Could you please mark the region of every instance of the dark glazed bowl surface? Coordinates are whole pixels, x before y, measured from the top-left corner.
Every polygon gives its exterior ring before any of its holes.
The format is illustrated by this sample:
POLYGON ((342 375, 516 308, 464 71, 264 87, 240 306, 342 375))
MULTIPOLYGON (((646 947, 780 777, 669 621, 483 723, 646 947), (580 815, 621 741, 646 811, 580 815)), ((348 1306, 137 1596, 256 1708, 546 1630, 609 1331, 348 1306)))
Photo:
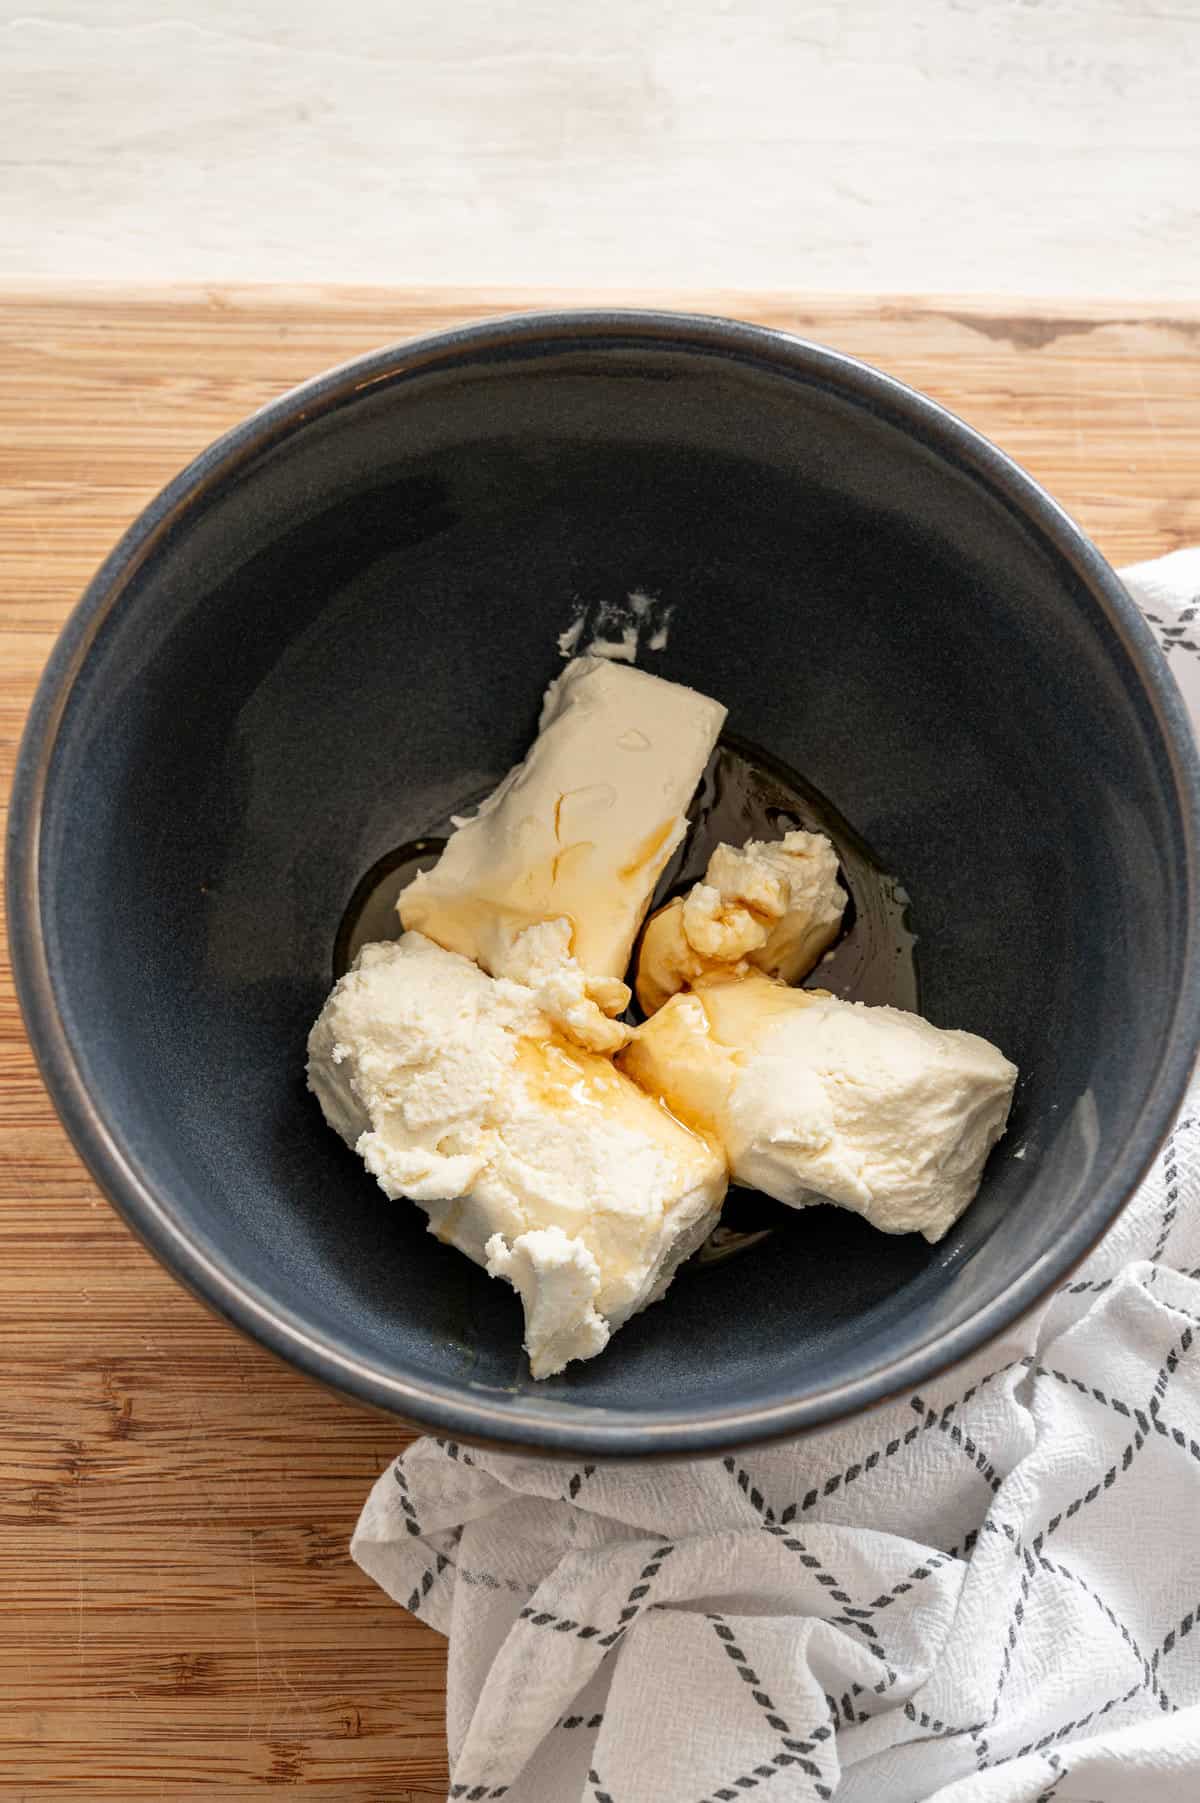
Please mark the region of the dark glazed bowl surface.
POLYGON ((97 574, 51 657, 23 743, 10 826, 11 937, 21 999, 46 1081, 83 1157, 130 1224, 182 1280, 266 1345, 341 1389, 450 1435, 590 1457, 720 1450, 813 1426, 917 1383, 994 1335, 1071 1269, 1115 1215, 1154 1157, 1182 1093, 1197 1037, 1196 758, 1179 697, 1116 576, 1050 499, 1004 456, 934 404, 850 359, 778 334, 720 320, 604 312, 513 319, 379 352, 297 389, 217 442, 151 504, 97 574), (326 1127, 303 1082, 305 1034, 329 986, 331 949, 346 901, 369 866, 496 780, 526 746, 574 604, 616 599, 639 588, 674 606, 669 646, 647 666, 725 701, 732 731, 765 747, 824 791, 911 893, 925 1013, 995 1040, 1023 1071, 1012 1121, 977 1202, 942 1245, 886 1237, 832 1208, 800 1213, 760 1251, 682 1273, 666 1299, 622 1331, 604 1356, 541 1385, 526 1375, 516 1298, 427 1234, 418 1207, 390 1204, 326 1127))

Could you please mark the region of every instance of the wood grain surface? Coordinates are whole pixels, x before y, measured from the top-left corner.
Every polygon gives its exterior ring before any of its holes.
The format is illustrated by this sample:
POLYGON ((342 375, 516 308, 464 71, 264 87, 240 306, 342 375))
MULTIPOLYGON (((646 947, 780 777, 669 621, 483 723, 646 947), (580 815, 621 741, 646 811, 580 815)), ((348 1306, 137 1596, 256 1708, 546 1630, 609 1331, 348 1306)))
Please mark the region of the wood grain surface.
MULTIPOLYGON (((6 962, 0 976, 0 1794, 12 1799, 251 1799, 270 1786, 304 1787, 349 1803, 433 1803, 446 1795, 443 1642, 380 1595, 349 1561, 346 1542, 367 1487, 409 1436, 400 1424, 324 1393, 245 1340, 176 1287, 118 1222, 79 1165, 45 1097, 25 1043, 6 962)), ((120 531, 170 475, 220 430, 309 373, 391 340, 504 310, 589 296, 255 289, 0 294, 0 782, 6 795, 20 728, 36 679, 71 603, 120 531)), ((1200 540, 1200 308, 1038 306, 1007 301, 819 300, 712 294, 603 296, 740 314, 801 332, 874 361, 960 412, 1039 476, 1117 564, 1200 540)))

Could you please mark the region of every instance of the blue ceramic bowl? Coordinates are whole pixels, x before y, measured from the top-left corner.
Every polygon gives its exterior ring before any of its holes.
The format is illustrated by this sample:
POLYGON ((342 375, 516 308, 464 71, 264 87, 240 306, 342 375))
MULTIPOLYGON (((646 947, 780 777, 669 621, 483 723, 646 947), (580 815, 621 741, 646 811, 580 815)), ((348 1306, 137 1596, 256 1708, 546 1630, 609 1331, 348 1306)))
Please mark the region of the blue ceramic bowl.
POLYGON ((993 1335, 1068 1273, 1110 1222, 1154 1158, 1181 1095, 1197 1038, 1196 755, 1177 693, 1118 579, 1055 504, 999 452, 927 399, 845 357, 766 330, 709 319, 606 312, 511 319, 379 352, 310 382, 236 428, 175 479, 134 525, 92 582, 49 662, 22 748, 10 822, 11 939, 22 1002, 46 1082, 84 1159, 130 1224, 185 1283, 270 1348, 342 1390, 453 1436, 592 1457, 716 1451, 824 1423, 920 1381, 993 1335), (331 947, 348 898, 373 861, 490 785, 526 748, 572 601, 619 596, 638 586, 677 605, 661 673, 721 697, 733 730, 767 748, 829 796, 911 893, 926 1014, 994 1039, 1023 1071, 1011 1125, 975 1205, 941 1245, 883 1236, 832 1208, 795 1215, 757 1252, 687 1271, 597 1359, 542 1385, 527 1378, 516 1298, 427 1234, 419 1208, 388 1203, 324 1123, 303 1082, 305 1034, 330 984, 331 947))

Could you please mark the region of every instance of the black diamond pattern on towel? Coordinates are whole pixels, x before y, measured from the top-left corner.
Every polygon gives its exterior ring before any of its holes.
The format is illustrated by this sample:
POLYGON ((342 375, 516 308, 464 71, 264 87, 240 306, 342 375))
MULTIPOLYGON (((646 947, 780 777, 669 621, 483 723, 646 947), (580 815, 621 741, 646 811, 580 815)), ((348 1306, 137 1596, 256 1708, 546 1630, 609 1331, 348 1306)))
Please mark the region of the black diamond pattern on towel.
POLYGON ((393 1478, 399 1490, 406 1531, 413 1537, 420 1537, 421 1531, 416 1511, 412 1502, 406 1477, 401 1461, 396 1461, 392 1467, 393 1478))
POLYGON ((1160 1232, 1154 1248, 1150 1255, 1150 1262, 1155 1266, 1162 1260, 1178 1210, 1179 1190, 1179 1178, 1176 1149, 1179 1135, 1190 1129, 1193 1124, 1191 1118, 1179 1122, 1170 1134, 1163 1155, 1165 1194, 1164 1212, 1160 1232))
POLYGON ((766 1503, 761 1492, 753 1482, 746 1470, 737 1464, 733 1457, 727 1457, 722 1461, 724 1469, 734 1477, 740 1490, 747 1496, 752 1505, 768 1523, 774 1522, 775 1518, 774 1512, 766 1503))
POLYGON ((406 1602, 406 1607, 410 1613, 417 1613, 421 1605, 428 1595, 435 1581, 452 1563, 449 1557, 443 1554, 438 1554, 433 1565, 426 1568, 421 1578, 406 1602))
MULTIPOLYGON (((951 1562, 951 1555, 931 1554, 903 1579, 894 1584, 890 1590, 877 1597, 868 1607, 870 1612, 875 1612, 890 1606, 899 1598, 911 1592, 915 1585, 923 1581, 945 1565, 951 1562)), ((865 1615, 867 1611, 859 1611, 865 1615)))
MULTIPOLYGON (((1069 1557, 1050 1556, 1046 1544, 1117 1482, 1150 1443, 1167 1443, 1189 1463, 1200 1462, 1200 1444, 1172 1420, 1169 1385, 1195 1345, 1195 1329, 1188 1323, 1165 1353, 1148 1400, 1130 1400, 1057 1364, 1039 1363, 1028 1357, 996 1367, 939 1410, 917 1393, 905 1405, 919 1418, 908 1431, 877 1449, 880 1462, 927 1433, 943 1437, 969 1460, 991 1491, 999 1487, 994 1462, 967 1416, 969 1406, 998 1376, 1019 1366, 1038 1382, 1049 1383, 1130 1424, 1129 1442, 1092 1483, 1056 1509, 1027 1544, 998 1509, 980 1524, 989 1535, 1007 1538, 1019 1563, 1019 1583, 1008 1626, 989 1720, 958 1725, 905 1702, 904 1714, 925 1736, 973 1743, 979 1770, 1034 1752, 1042 1752, 1091 1730, 1108 1714, 1147 1694, 1162 1713, 1173 1707, 1160 1666, 1196 1626, 1196 1608, 1189 1610, 1156 1648, 1147 1647, 1102 1591, 1074 1570, 1069 1557), (1056 1725, 1020 1751, 993 1748, 1024 1625, 1038 1584, 1068 1584, 1085 1597, 1137 1666, 1138 1679, 1094 1708, 1056 1725)), ((874 1692, 885 1695, 897 1680, 880 1638, 874 1621, 951 1563, 951 1555, 932 1551, 883 1590, 859 1598, 795 1530, 783 1525, 752 1467, 727 1457, 721 1465, 759 1517, 761 1529, 794 1556, 839 1610, 826 1619, 861 1638, 885 1671, 874 1692)), ((826 1700, 829 1724, 807 1739, 791 1734, 759 1672, 747 1659, 735 1631, 714 1616, 714 1630, 771 1730, 780 1735, 779 1752, 762 1758, 705 1795, 715 1803, 748 1794, 794 1763, 816 1798, 831 1796, 819 1754, 821 1738, 870 1717, 856 1700, 864 1693, 860 1684, 826 1700)), ((595 1640, 607 1651, 616 1646, 646 1601, 664 1559, 676 1548, 665 1538, 655 1546, 610 1629, 526 1605, 519 1618, 549 1631, 595 1640)), ((409 1606, 415 1606, 455 1561, 445 1546, 424 1569, 409 1606)), ((822 1481, 819 1496, 854 1483, 868 1469, 868 1455, 822 1481)), ((562 1716, 556 1725, 564 1731, 596 1732, 603 1723, 603 1711, 562 1716)), ((420 1535, 418 1511, 400 1473, 396 1473, 406 1532, 420 1535)), ((568 1480, 565 1501, 577 1496, 596 1468, 584 1466, 568 1480)), ((501 1796, 504 1791, 469 1785, 451 1793, 457 1800, 501 1796)), ((1173 1149, 1164 1157, 1168 1199, 1177 1182, 1173 1149)), ((1169 1199, 1156 1230, 1163 1245, 1174 1220, 1169 1199)), ((782 1513, 794 1517, 812 1505, 807 1494, 782 1513)), ((596 1798, 610 1795, 597 1778, 592 1790, 596 1798)), ((1061 1780, 1061 1770, 1053 1767, 1052 1798, 1061 1780)))
POLYGON ((1154 1652, 1151 1661, 1152 1670, 1157 1673, 1160 1662, 1172 1652, 1176 1646, 1190 1634, 1200 1614, 1200 1605, 1192 1607, 1182 1618, 1176 1627, 1169 1630, 1163 1640, 1161 1647, 1154 1652))
POLYGON ((962 1450, 994 1492, 1000 1488, 1000 1480, 992 1463, 957 1422, 951 1420, 949 1407, 940 1413, 927 1407, 918 1394, 910 1398, 910 1406, 925 1417, 923 1425, 928 1429, 934 1427, 945 1433, 952 1443, 962 1450))
POLYGON ((1185 607, 1170 621, 1166 620, 1159 614, 1144 608, 1141 610, 1145 619, 1157 632, 1164 657, 1169 659, 1175 651, 1181 651, 1200 658, 1200 644, 1192 635, 1191 629, 1200 611, 1200 595, 1193 602, 1185 607))
MULTIPOLYGON (((1200 1463, 1200 1442, 1160 1418, 1161 1393, 1156 1382, 1155 1392, 1144 1409, 1133 1407, 1116 1397, 1110 1397, 1102 1390, 1060 1370, 1035 1364, 1032 1368, 1037 1376, 1050 1378, 1091 1398, 1120 1415, 1135 1422, 1138 1432, 1144 1437, 1152 1430, 1169 1439, 1200 1463)), ((1177 1367, 1179 1354, 1172 1352, 1159 1376, 1167 1378, 1177 1367)), ((1190 1336, 1181 1342, 1180 1352, 1186 1352, 1191 1343, 1190 1336)))
MULTIPOLYGON (((1129 1703, 1144 1689, 1140 1681, 1122 1694, 1111 1698, 1098 1708, 1068 1722, 1042 1736, 1039 1740, 1026 1744, 1005 1757, 1014 1761, 1042 1751, 1058 1742, 1078 1737, 1082 1732, 1113 1710, 1129 1703)), ((1006 1763, 1003 1759, 991 1763, 1000 1764, 1006 1763)))
POLYGON ((1146 1443, 1170 1379, 1178 1368, 1181 1358, 1189 1352, 1194 1340, 1193 1330, 1189 1326, 1180 1336, 1177 1346, 1170 1348, 1163 1364, 1158 1371, 1154 1385, 1154 1393, 1144 1409, 1121 1404, 1117 1412, 1127 1412, 1137 1425, 1133 1438, 1125 1447, 1119 1459, 1107 1469, 1100 1480, 1073 1499, 1069 1505, 1051 1518, 1043 1531, 1030 1542, 1036 1554, 1045 1540, 1113 1485, 1120 1473, 1128 1470, 1134 1459, 1146 1443))
POLYGON ((795 1736, 785 1718, 781 1716, 738 1642, 734 1631, 723 1616, 711 1613, 708 1617, 723 1648, 743 1681, 750 1689, 754 1702, 763 1712, 766 1722, 781 1739, 781 1750, 766 1763, 760 1764, 711 1793, 712 1798, 724 1803, 739 1791, 755 1788, 762 1779, 773 1777, 778 1769, 785 1766, 796 1766, 813 1780, 812 1792, 823 1801, 832 1797, 833 1791, 825 1779, 823 1769, 812 1757, 820 1741, 829 1739, 830 1729, 826 1726, 819 1727, 806 1739, 795 1736))
POLYGON ((569 1481, 567 1492, 568 1499, 572 1502, 576 1500, 583 1485, 594 1473, 596 1468, 594 1464, 585 1464, 580 1471, 573 1473, 569 1481))
MULTIPOLYGON (((955 1412, 967 1406, 987 1386, 1024 1361, 1011 1360, 988 1372, 965 1390, 961 1396, 946 1405, 940 1413, 924 1412, 921 1422, 894 1436, 884 1444, 825 1479, 821 1486, 809 1489, 803 1497, 788 1504, 779 1516, 780 1523, 787 1525, 839 1490, 854 1483, 862 1476, 873 1471, 882 1461, 890 1459, 933 1428, 946 1429, 955 1412)), ((910 1398, 910 1404, 923 1413, 924 1405, 916 1398, 910 1398)))
POLYGON ((598 1645, 608 1650, 619 1642, 638 1613, 655 1577, 664 1561, 675 1549, 668 1543, 658 1547, 640 1573, 638 1579, 620 1612, 616 1626, 607 1632, 594 1624, 581 1624, 572 1619, 560 1617, 552 1612, 529 1605, 522 1609, 518 1619, 534 1626, 547 1628, 553 1632, 574 1634, 582 1640, 596 1639, 598 1645))
POLYGON ((856 1607, 849 1593, 799 1538, 779 1525, 763 1523, 763 1531, 779 1539, 788 1550, 796 1554, 802 1566, 811 1573, 817 1583, 828 1590, 831 1599, 843 1605, 843 1612, 829 1618, 834 1625, 856 1629, 866 1641, 870 1652, 883 1663, 886 1677, 874 1688, 879 1695, 896 1683, 897 1675, 889 1663, 876 1629, 866 1618, 872 1611, 856 1607))
POLYGON ((1053 1369, 1034 1368, 1038 1375, 1050 1377, 1136 1423, 1135 1435, 1097 1481, 1075 1496, 1065 1508, 1060 1508, 1026 1546, 1021 1534, 1001 1516, 991 1515, 981 1524, 986 1532, 1007 1537, 1022 1567, 1017 1598, 1009 1620, 996 1689, 987 1723, 972 1735, 979 1769, 1003 1762, 992 1760, 987 1734, 998 1721, 1003 1695, 1011 1673, 1016 1649, 1029 1604, 1031 1587, 1039 1571, 1067 1578, 1088 1594, 1134 1655, 1143 1671, 1138 1683, 1095 1710, 1047 1736, 1028 1750, 1038 1750, 1058 1739, 1077 1734, 1081 1726, 1147 1690, 1165 1711, 1171 1707, 1158 1681, 1156 1659, 1147 1657, 1129 1630, 1099 1593, 1066 1567, 1047 1558, 1042 1551, 1046 1541, 1113 1485, 1151 1438, 1153 1422, 1171 1379, 1195 1340, 1190 1326, 1169 1349, 1153 1383, 1154 1394, 1143 1410, 1053 1369))
POLYGON ((903 1714, 924 1732, 936 1738, 970 1737, 980 1735, 987 1724, 978 1722, 962 1726, 949 1725, 936 1716, 932 1716, 926 1711, 918 1712, 912 1702, 904 1704, 903 1714))
POLYGON ((1156 1664, 1145 1655, 1132 1633, 1093 1587, 1068 1567, 1039 1555, 1036 1563, 1046 1572, 1066 1579, 1080 1588, 1092 1601, 1121 1637, 1142 1668, 1144 1685, 1156 1699, 1165 1713, 1173 1706, 1158 1682, 1156 1664))

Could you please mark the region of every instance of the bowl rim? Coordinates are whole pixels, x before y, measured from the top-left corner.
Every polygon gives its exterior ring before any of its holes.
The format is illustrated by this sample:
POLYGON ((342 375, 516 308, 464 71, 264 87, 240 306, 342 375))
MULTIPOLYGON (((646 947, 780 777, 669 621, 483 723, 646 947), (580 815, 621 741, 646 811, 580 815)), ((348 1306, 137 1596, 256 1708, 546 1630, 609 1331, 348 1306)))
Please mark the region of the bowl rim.
POLYGON ((1197 847, 1200 842, 1200 758, 1184 704, 1156 641, 1115 572, 1059 504, 1005 453, 940 404, 869 364, 791 333, 719 316, 622 307, 508 314, 376 349, 294 386, 221 435, 172 478, 130 525, 90 581, 60 633, 38 685, 21 740, 11 795, 6 872, 10 945, 16 990, 42 1078, 79 1155, 121 1216, 165 1266, 197 1296, 278 1356, 354 1399, 467 1443, 569 1458, 650 1458, 721 1453, 828 1425, 907 1392, 989 1344, 1028 1311, 1088 1255, 1149 1170, 1183 1098, 1200 1036, 1200 918, 1197 847), (490 1392, 424 1376, 395 1376, 365 1362, 334 1334, 305 1320, 231 1267, 216 1244, 176 1215, 105 1121, 102 1099, 88 1087, 52 979, 41 925, 40 842, 47 781, 67 701, 101 627, 161 540, 215 487, 291 432, 369 388, 439 369, 454 370, 502 352, 549 352, 586 346, 708 352, 826 389, 887 418, 981 482, 1068 567, 1093 599, 1128 657, 1160 737, 1181 833, 1187 898, 1180 986, 1157 1066, 1135 1125, 1112 1165, 1057 1244, 959 1326, 934 1334, 872 1370, 796 1399, 643 1412, 490 1392))

